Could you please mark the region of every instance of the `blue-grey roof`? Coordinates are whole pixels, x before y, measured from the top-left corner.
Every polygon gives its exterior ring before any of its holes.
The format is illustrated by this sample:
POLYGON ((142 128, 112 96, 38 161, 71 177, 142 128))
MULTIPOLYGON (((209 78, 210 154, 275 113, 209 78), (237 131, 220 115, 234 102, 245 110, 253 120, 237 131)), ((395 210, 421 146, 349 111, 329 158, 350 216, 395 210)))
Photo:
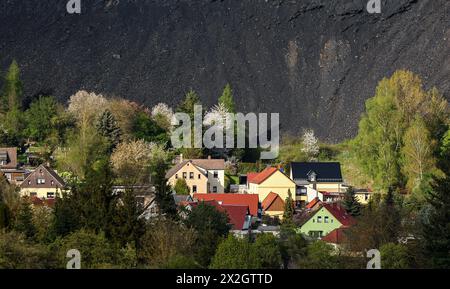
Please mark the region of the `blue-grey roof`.
POLYGON ((343 182, 340 163, 336 162, 291 162, 291 169, 293 180, 296 181, 308 180, 310 174, 313 172, 316 174, 316 178, 317 182, 343 182))

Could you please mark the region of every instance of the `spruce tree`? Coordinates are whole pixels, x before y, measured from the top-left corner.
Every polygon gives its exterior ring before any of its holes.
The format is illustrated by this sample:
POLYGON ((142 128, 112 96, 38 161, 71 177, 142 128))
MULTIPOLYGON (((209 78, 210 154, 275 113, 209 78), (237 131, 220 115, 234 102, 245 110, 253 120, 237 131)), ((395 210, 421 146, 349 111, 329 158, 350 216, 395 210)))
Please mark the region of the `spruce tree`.
POLYGON ((285 201, 285 204, 283 218, 283 223, 291 223, 293 220, 293 216, 295 212, 295 206, 290 189, 288 191, 288 196, 285 201))
POLYGON ((224 89, 222 94, 219 98, 219 104, 223 104, 228 111, 230 113, 234 113, 236 112, 235 105, 233 97, 233 92, 231 87, 230 84, 227 84, 224 89))
POLYGON ((430 259, 431 266, 435 268, 441 268, 450 269, 450 178, 447 177, 443 179, 437 179, 433 185, 433 190, 427 199, 427 203, 431 206, 432 209, 427 221, 423 221, 423 238, 426 257, 430 259))
POLYGON ((96 126, 99 133, 101 135, 107 138, 111 146, 111 150, 113 150, 120 142, 122 133, 120 128, 114 116, 109 110, 105 110, 98 121, 97 125, 96 126))
POLYGON ((36 234, 36 229, 33 223, 33 214, 31 204, 28 199, 23 199, 20 205, 20 206, 15 222, 15 227, 14 225, 15 230, 19 232, 24 234, 27 239, 33 239, 36 234))
POLYGON ((2 103, 3 111, 6 112, 16 110, 20 110, 22 105, 22 100, 23 88, 22 83, 20 80, 20 70, 17 63, 14 59, 9 68, 5 78, 4 85, 2 93, 2 103))
POLYGON ((361 205, 358 201, 356 197, 354 188, 353 187, 349 187, 344 195, 343 206, 347 212, 348 213, 353 216, 359 216, 361 213, 361 205))
POLYGON ((170 218, 177 219, 177 208, 170 187, 167 183, 167 179, 165 178, 165 174, 168 168, 168 164, 161 160, 159 160, 152 164, 152 179, 156 189, 155 195, 155 199, 158 205, 161 214, 166 216, 170 218))

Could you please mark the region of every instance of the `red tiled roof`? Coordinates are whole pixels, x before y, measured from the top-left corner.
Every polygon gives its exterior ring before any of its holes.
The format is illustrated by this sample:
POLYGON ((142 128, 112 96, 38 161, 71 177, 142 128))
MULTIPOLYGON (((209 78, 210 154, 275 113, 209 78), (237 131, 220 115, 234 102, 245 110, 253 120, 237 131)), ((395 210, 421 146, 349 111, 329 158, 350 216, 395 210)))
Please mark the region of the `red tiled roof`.
MULTIPOLYGON (((279 198, 281 197, 277 194, 273 192, 270 192, 263 201, 262 204, 262 208, 265 210, 271 206, 277 198, 279 198)), ((284 202, 282 199, 281 201, 284 203, 284 202)))
POLYGON ((249 183, 260 184, 263 182, 269 177, 277 171, 278 171, 278 169, 274 167, 269 167, 265 169, 253 178, 249 183))
POLYGON ((340 204, 336 203, 326 203, 328 204, 323 204, 323 207, 327 209, 343 226, 348 227, 354 225, 356 222, 354 218, 346 212, 346 211, 340 204))
POLYGON ((305 206, 307 207, 305 208, 309 209, 313 208, 315 205, 321 202, 319 198, 317 197, 315 198, 305 206))
POLYGON ((237 230, 243 230, 247 215, 251 214, 249 213, 249 207, 245 205, 222 205, 229 217, 229 222, 233 225, 232 229, 237 230))
POLYGON ((247 173, 247 182, 249 183, 260 173, 254 172, 251 172, 247 173))
POLYGON ((339 244, 343 243, 346 239, 346 237, 344 233, 345 228, 339 228, 332 231, 327 235, 321 239, 323 241, 329 243, 335 244, 339 244))
POLYGON ((197 199, 199 201, 210 201, 214 200, 223 204, 221 205, 246 205, 249 209, 252 216, 258 216, 259 198, 257 194, 218 194, 212 193, 210 194, 194 194, 194 199, 197 199))
MULTIPOLYGON (((247 205, 228 205, 220 204, 215 200, 208 200, 204 201, 200 201, 208 205, 216 207, 220 212, 225 212, 228 216, 229 220, 229 224, 231 224, 233 230, 243 230, 247 215, 251 214, 247 205)), ((194 207, 199 204, 198 203, 192 204, 194 207)))

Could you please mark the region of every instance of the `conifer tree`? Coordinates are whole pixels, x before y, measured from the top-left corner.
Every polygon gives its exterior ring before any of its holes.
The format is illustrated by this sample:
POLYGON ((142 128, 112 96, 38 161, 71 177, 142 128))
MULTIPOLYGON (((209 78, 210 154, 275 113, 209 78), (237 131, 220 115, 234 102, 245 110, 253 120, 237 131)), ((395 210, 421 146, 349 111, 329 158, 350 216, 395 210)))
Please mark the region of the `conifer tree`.
POLYGON ((233 97, 233 92, 231 87, 230 84, 227 84, 224 89, 222 94, 219 98, 219 104, 223 104, 229 113, 234 113, 236 112, 235 105, 233 97))
POLYGON ((359 216, 361 213, 361 205, 358 201, 355 195, 355 191, 353 187, 349 187, 346 192, 344 196, 343 205, 347 212, 348 213, 353 216, 359 216))
POLYGON ((24 234, 27 239, 33 239, 36 233, 36 229, 32 221, 33 217, 33 213, 32 211, 31 204, 28 199, 23 199, 20 206, 15 222, 15 230, 19 232, 24 234))
POLYGON ((120 143, 122 134, 120 129, 114 116, 109 110, 105 110, 101 116, 100 117, 96 126, 99 133, 101 135, 107 138, 111 146, 111 150, 112 150, 120 143))
POLYGON ((430 259, 432 267, 450 269, 450 188, 450 178, 447 177, 443 179, 437 179, 433 185, 433 190, 427 200, 432 209, 427 221, 423 221, 423 235, 426 257, 430 259))
POLYGON ((14 59, 10 66, 6 75, 3 89, 2 94, 2 101, 3 111, 7 112, 15 110, 15 109, 20 110, 22 106, 22 98, 23 88, 22 83, 20 80, 20 70, 17 63, 14 59))
POLYGON ((290 189, 288 191, 288 196, 285 201, 285 204, 283 218, 283 223, 289 223, 293 221, 293 216, 295 212, 295 207, 294 203, 290 189))

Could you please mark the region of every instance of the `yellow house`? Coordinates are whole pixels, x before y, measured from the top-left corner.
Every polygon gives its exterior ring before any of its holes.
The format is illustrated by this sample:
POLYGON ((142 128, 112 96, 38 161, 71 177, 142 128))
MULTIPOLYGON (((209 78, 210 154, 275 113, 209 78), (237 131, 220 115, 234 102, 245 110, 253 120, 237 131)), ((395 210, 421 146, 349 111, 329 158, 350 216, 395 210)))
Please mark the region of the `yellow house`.
POLYGON ((225 187, 225 161, 222 159, 194 159, 182 160, 168 171, 166 174, 169 186, 174 187, 176 183, 179 179, 184 179, 192 194, 197 193, 224 193, 225 187))
POLYGON ((20 186, 20 194, 23 196, 36 197, 40 199, 54 199, 58 193, 60 193, 65 188, 66 184, 62 179, 54 170, 49 167, 44 165, 41 165, 26 177, 20 186))
POLYGON ((355 196, 359 203, 365 205, 367 205, 371 198, 374 192, 369 189, 358 189, 356 190, 355 191, 355 196))
POLYGON ((273 167, 269 167, 264 170, 258 174, 254 175, 248 182, 249 184, 248 193, 253 194, 258 194, 260 202, 263 202, 270 193, 274 192, 279 195, 282 200, 286 200, 290 192, 295 201, 295 193, 296 185, 294 181, 292 180, 278 169, 273 167))

